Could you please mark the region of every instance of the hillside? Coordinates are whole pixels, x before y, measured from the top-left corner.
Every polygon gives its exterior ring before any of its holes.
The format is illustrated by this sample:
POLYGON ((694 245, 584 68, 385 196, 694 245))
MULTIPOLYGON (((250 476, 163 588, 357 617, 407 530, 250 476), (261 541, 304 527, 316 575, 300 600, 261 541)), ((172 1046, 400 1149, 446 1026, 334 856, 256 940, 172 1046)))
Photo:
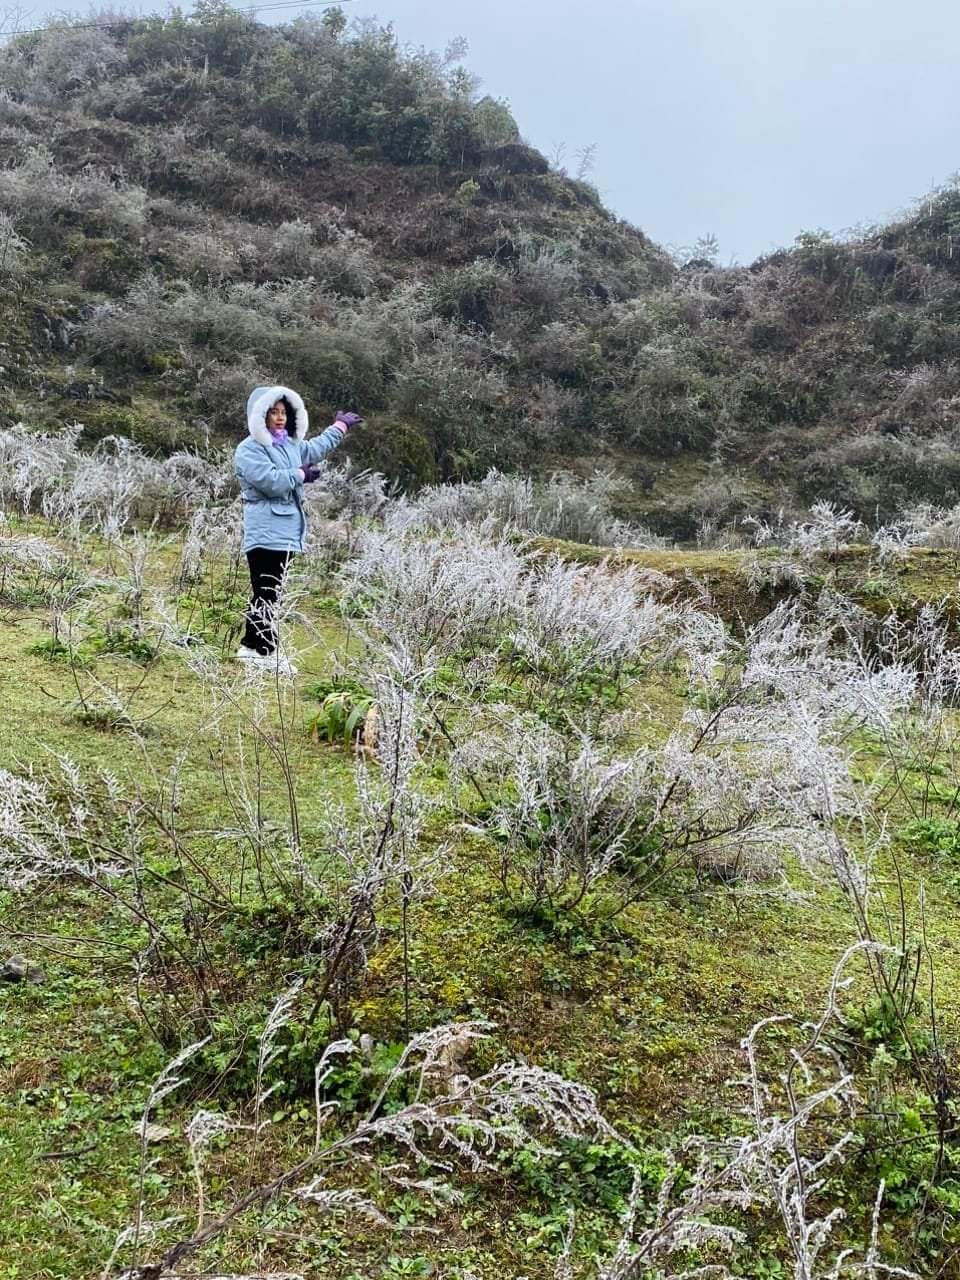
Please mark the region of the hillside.
POLYGON ((6 383, 0 422, 83 423, 88 440, 121 433, 159 450, 237 435, 247 388, 259 381, 293 381, 314 405, 361 405, 370 424, 351 446, 357 460, 405 484, 481 475, 489 467, 612 469, 620 480, 622 513, 682 539, 750 512, 761 515, 827 498, 882 520, 917 500, 951 505, 960 495, 955 403, 960 393, 960 292, 953 246, 960 194, 949 185, 900 222, 840 244, 817 232, 747 268, 722 269, 705 257, 678 264, 637 230, 611 217, 588 184, 555 171, 525 143, 507 106, 480 94, 454 48, 446 58, 403 48, 389 28, 350 29, 338 10, 271 28, 219 3, 202 3, 191 17, 132 20, 103 29, 64 24, 9 42, 0 58, 0 277, 6 383))
POLYGON ((837 528, 805 529, 762 551, 602 550, 530 534, 548 527, 569 534, 604 513, 569 485, 542 493, 516 479, 390 497, 377 480, 330 469, 309 495, 314 533, 289 585, 281 633, 296 679, 232 661, 244 600, 227 466, 11 431, 0 436, 0 641, 8 658, 0 674, 0 1148, 8 1191, 0 1225, 0 1277, 139 1280, 206 1275, 301 1280, 679 1280, 699 1275, 781 1280, 803 1260, 812 1280, 870 1275, 950 1276, 958 1245, 957 1044, 960 1037, 956 611, 936 604, 956 579, 956 550, 840 546, 837 528))
POLYGON ((0 50, 0 647, 0 1165, 0 1280, 788 1280, 950 1280, 960 1259, 960 650, 953 229, 960 195, 949 187, 901 222, 840 245, 817 234, 746 269, 673 259, 525 144, 506 105, 482 97, 458 57, 404 50, 389 29, 348 27, 337 9, 275 28, 204 0, 193 16, 54 26, 0 50), (277 377, 300 386, 315 412, 355 404, 367 419, 303 493, 310 533, 285 582, 279 625, 283 664, 236 660, 248 592, 232 453, 250 385, 277 377))
POLYGON ((589 187, 548 171, 544 157, 522 144, 507 107, 476 95, 468 73, 429 54, 404 52, 390 30, 369 26, 349 35, 337 10, 274 29, 212 4, 199 19, 136 22, 104 31, 67 27, 12 42, 0 62, 1 208, 12 221, 6 244, 7 308, 19 324, 17 396, 42 395, 41 420, 77 416, 92 437, 118 431, 157 447, 200 438, 199 421, 215 433, 236 435, 247 384, 283 377, 302 387, 310 403, 358 403, 378 425, 361 447, 362 458, 406 482, 480 471, 494 461, 508 466, 548 444, 561 453, 591 421, 551 348, 564 340, 564 318, 670 278, 672 265, 641 233, 610 218, 589 187))

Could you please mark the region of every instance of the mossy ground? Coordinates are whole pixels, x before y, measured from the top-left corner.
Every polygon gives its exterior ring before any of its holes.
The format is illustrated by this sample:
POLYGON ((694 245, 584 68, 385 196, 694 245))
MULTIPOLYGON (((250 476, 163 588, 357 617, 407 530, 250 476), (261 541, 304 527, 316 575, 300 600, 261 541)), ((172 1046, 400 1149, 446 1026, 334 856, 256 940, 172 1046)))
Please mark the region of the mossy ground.
POLYGON ((757 590, 750 590, 747 568, 753 562, 769 566, 785 558, 781 550, 610 550, 551 538, 535 538, 530 545, 544 553, 553 552, 578 563, 597 564, 608 559, 613 565, 633 565, 665 575, 676 584, 676 596, 691 599, 713 610, 735 630, 757 621, 781 600, 813 600, 825 588, 836 591, 879 619, 893 614, 909 622, 926 605, 942 606, 952 622, 957 622, 960 587, 960 552, 952 549, 917 548, 883 563, 869 547, 855 546, 812 556, 803 565, 802 582, 757 590))
MULTIPOLYGON (((610 922, 566 925, 505 910, 482 841, 447 822, 429 830, 427 840, 448 850, 437 891, 414 907, 409 936, 411 1029, 480 1016, 496 1023, 488 1056, 517 1055, 594 1087, 608 1117, 650 1154, 653 1179, 660 1149, 693 1131, 724 1133, 737 1126, 737 1045, 754 1021, 774 1013, 818 1012, 837 957, 855 937, 848 904, 839 889, 811 882, 803 899, 695 887, 638 902, 610 922)), ((97 1275, 119 1230, 133 1220, 140 1146, 135 1130, 151 1082, 169 1056, 148 1034, 133 997, 133 955, 143 944, 143 930, 79 884, 67 882, 23 895, 0 896, 0 931, 5 951, 23 951, 45 968, 47 984, 0 987, 0 1153, 7 1195, 0 1221, 0 1279, 97 1275)), ((464 1205, 439 1211, 413 1192, 389 1201, 393 1218, 426 1234, 385 1234, 354 1223, 310 1227, 310 1210, 284 1208, 233 1240, 222 1262, 235 1270, 281 1263, 314 1277, 475 1276, 485 1280, 522 1274, 540 1280, 551 1276, 569 1201, 578 1202, 584 1249, 609 1243, 625 1175, 615 1156, 599 1147, 592 1155, 570 1150, 552 1168, 517 1158, 497 1177, 468 1178, 464 1205)), ((7 603, 1 615, 0 761, 12 770, 49 765, 51 750, 145 783, 140 749, 124 729, 96 727, 80 715, 69 663, 36 652, 46 622, 41 608, 7 603)), ((222 718, 213 737, 208 729, 207 695, 176 652, 166 651, 147 667, 106 652, 90 658, 100 681, 138 690, 134 706, 157 774, 187 750, 178 822, 183 829, 209 833, 199 844, 211 870, 230 883, 233 872, 211 833, 232 823, 220 762, 236 763, 238 719, 222 718)), ((911 915, 921 880, 943 1046, 960 1039, 960 932, 953 867, 896 846, 911 915)), ((298 958, 271 944, 262 915, 235 918, 220 953, 232 967, 234 1008, 223 1017, 224 1036, 236 1036, 236 1018, 263 1019, 298 958)), ((397 917, 388 910, 381 939, 352 1005, 352 1026, 390 1051, 404 1037, 403 960, 397 917)), ((302 827, 309 834, 324 807, 353 795, 353 762, 342 746, 312 742, 304 730, 315 704, 304 698, 288 724, 302 827)), ((179 1127, 213 1086, 209 1072, 167 1101, 155 1118, 172 1132, 152 1148, 146 1187, 154 1216, 192 1215, 192 1189, 179 1127)), ((309 1127, 310 1101, 282 1096, 275 1127, 258 1147, 256 1168, 227 1153, 211 1156, 211 1196, 221 1201, 279 1169, 309 1127)), ((737 581, 738 554, 662 552, 626 557, 676 577, 737 581)), ((894 579, 913 598, 946 596, 956 564, 946 556, 916 554, 894 579)), ((328 676, 348 640, 339 619, 319 613, 298 686, 328 676)), ((758 1220, 742 1273, 756 1278, 785 1275, 786 1262, 770 1226, 758 1220)), ((652 737, 678 704, 679 692, 659 675, 635 693, 652 737)), ((877 1169, 863 1156, 840 1180, 854 1238, 870 1213, 859 1195, 877 1169)), ((263 797, 268 817, 283 822, 287 795, 279 776, 268 774, 263 797)), ((830 563, 837 576, 854 581, 859 561, 854 555, 830 563)), ((868 1004, 869 992, 861 979, 846 998, 852 1008, 868 1004)), ((157 547, 153 572, 169 572, 171 549, 157 547)), ((229 653, 229 618, 222 618, 224 650, 229 653)))

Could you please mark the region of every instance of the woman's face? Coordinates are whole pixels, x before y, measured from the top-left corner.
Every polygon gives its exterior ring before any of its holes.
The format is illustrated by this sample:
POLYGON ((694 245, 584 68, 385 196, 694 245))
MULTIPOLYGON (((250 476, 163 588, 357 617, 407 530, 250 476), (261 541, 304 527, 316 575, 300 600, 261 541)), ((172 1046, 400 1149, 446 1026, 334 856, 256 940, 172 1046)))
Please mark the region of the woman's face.
POLYGON ((282 400, 277 402, 268 410, 266 420, 269 429, 278 430, 286 427, 287 419, 287 415, 286 408, 282 400))

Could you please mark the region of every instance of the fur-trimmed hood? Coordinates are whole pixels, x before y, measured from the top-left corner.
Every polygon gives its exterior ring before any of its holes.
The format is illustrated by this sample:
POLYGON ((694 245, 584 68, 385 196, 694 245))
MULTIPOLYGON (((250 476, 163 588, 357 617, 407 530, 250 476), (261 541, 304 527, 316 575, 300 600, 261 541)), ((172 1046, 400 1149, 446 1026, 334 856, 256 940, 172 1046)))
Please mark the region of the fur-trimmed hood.
POLYGON ((294 439, 302 440, 306 437, 309 426, 309 417, 303 400, 299 394, 288 388, 281 386, 257 387, 251 394, 247 403, 247 418, 248 432, 251 438, 263 445, 270 446, 273 442, 266 424, 266 416, 268 411, 279 399, 286 399, 293 412, 294 420, 292 432, 288 421, 288 431, 294 439))

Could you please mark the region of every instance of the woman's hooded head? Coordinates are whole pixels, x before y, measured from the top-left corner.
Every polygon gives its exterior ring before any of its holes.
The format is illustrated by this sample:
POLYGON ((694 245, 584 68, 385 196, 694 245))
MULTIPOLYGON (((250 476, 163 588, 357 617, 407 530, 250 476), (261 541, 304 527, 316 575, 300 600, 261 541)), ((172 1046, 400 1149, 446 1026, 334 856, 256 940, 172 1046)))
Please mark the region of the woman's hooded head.
POLYGON ((283 386, 257 387, 251 394, 247 403, 247 422, 249 435, 259 443, 270 446, 273 442, 267 424, 267 414, 271 407, 279 401, 283 401, 287 411, 287 433, 300 441, 306 437, 309 426, 309 417, 303 400, 297 392, 283 386))

